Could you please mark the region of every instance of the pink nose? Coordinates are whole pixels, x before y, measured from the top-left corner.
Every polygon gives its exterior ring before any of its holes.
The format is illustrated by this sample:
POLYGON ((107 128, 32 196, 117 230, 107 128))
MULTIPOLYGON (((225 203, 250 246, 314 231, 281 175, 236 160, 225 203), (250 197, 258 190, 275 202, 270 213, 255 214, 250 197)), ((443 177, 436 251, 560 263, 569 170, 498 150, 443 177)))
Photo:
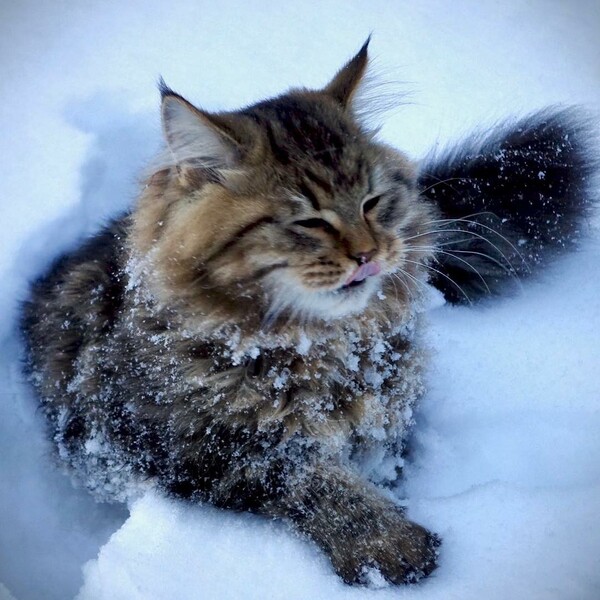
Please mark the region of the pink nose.
POLYGON ((380 273, 381 269, 378 263, 374 262, 367 262, 360 265, 350 276, 346 281, 345 284, 346 286, 355 281, 362 281, 368 277, 376 275, 380 273))

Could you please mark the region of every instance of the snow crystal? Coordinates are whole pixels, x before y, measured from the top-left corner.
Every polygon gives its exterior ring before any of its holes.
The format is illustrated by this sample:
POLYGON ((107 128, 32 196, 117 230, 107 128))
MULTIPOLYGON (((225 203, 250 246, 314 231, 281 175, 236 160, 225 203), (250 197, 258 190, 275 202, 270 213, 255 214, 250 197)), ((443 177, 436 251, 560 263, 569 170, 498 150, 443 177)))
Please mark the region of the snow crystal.
POLYGON ((280 389, 284 388, 291 374, 290 369, 284 368, 278 373, 273 370, 269 370, 268 376, 273 378, 273 387, 276 389, 280 389))
POLYGON ((101 433, 97 432, 96 434, 88 438, 85 443, 85 452, 88 454, 99 454, 106 446, 106 441, 101 433))
POLYGON ((298 343, 296 347, 296 351, 301 355, 307 355, 312 345, 312 341, 308 338, 304 332, 302 332, 298 343))
POLYGON ((389 583, 385 579, 380 570, 374 567, 363 567, 362 577, 363 581, 372 589, 382 589, 386 587, 389 587, 389 583))
POLYGON ((345 365, 349 370, 354 372, 358 371, 359 365, 359 357, 356 353, 351 353, 346 357, 345 361, 345 365))

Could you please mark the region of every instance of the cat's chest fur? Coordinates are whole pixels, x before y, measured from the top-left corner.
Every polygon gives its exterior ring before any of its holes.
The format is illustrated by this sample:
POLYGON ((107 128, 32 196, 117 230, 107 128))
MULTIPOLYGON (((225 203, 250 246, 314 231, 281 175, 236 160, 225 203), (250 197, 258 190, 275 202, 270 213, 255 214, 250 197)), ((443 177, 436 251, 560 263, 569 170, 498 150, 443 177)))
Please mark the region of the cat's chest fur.
MULTIPOLYGON (((197 331, 188 323, 163 321, 156 329, 148 327, 149 314, 147 306, 135 306, 123 321, 120 347, 128 336, 135 340, 136 352, 131 354, 126 372, 143 372, 146 400, 151 404, 172 405, 175 412, 182 408, 188 425, 195 419, 199 428, 217 422, 229 426, 248 426, 259 431, 281 430, 283 443, 298 434, 314 441, 326 452, 356 454, 356 449, 387 445, 397 450, 411 421, 412 407, 422 390, 423 353, 418 342, 418 315, 401 318, 388 312, 383 300, 381 308, 364 318, 326 325, 282 325, 272 330, 227 323, 209 331, 197 331)), ((114 350, 122 355, 122 347, 114 350)))

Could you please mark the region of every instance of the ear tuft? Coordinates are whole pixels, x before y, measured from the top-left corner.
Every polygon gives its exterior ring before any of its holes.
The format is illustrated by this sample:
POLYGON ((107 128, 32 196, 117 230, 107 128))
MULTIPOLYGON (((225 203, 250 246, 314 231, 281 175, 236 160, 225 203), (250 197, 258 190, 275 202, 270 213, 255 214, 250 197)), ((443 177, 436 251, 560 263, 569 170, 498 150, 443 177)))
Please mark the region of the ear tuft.
POLYGON ((357 54, 340 69, 333 79, 324 89, 324 93, 332 97, 337 101, 345 108, 349 107, 360 83, 363 79, 367 69, 368 61, 368 48, 371 38, 371 34, 369 36, 357 54))
POLYGON ((165 96, 171 95, 175 95, 172 89, 167 85, 163 77, 161 76, 160 76, 157 84, 159 91, 161 95, 161 100, 165 98, 165 96))

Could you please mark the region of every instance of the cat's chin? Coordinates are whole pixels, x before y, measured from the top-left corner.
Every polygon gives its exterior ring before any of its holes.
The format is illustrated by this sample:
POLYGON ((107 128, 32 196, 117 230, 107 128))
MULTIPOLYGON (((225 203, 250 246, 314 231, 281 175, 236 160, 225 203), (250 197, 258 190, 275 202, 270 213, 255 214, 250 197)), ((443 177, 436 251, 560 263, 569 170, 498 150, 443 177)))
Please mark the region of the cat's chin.
POLYGON ((380 277, 373 277, 361 281, 342 286, 333 290, 315 291, 304 288, 295 281, 286 281, 283 286, 280 280, 274 288, 274 312, 288 311, 302 318, 316 318, 326 320, 332 320, 361 312, 366 309, 371 299, 382 283, 380 277))

